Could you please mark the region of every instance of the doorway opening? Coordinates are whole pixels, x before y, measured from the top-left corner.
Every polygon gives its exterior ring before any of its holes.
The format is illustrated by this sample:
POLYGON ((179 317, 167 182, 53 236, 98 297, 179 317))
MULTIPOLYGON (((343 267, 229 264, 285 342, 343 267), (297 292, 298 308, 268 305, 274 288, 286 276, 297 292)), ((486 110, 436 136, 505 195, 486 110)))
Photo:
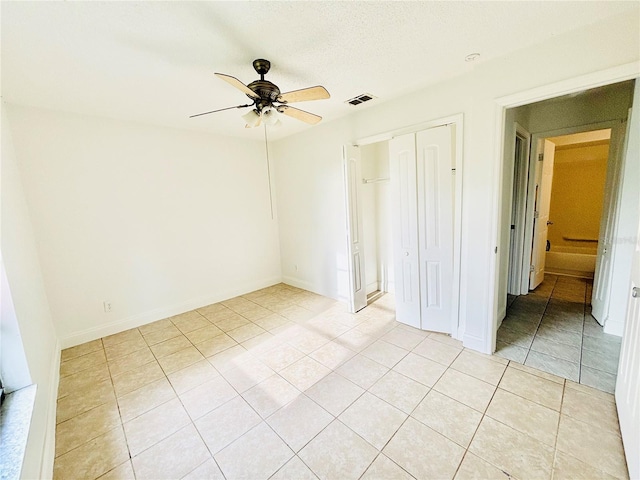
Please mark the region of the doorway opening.
POLYGON ((502 215, 511 222, 503 227, 502 238, 509 249, 500 272, 502 310, 496 326, 496 354, 549 373, 613 393, 615 387, 621 336, 605 333, 602 326, 606 321, 613 273, 611 251, 615 229, 621 179, 620 175, 628 113, 632 103, 634 82, 627 81, 506 110, 503 190, 510 192, 510 198, 503 198, 502 215))

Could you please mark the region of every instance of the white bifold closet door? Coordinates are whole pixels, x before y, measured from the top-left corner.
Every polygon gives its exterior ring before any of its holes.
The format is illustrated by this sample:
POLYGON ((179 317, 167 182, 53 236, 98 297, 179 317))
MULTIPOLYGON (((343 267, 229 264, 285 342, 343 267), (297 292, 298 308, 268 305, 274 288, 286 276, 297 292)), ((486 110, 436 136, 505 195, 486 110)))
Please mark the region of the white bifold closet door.
POLYGON ((420 329, 450 333, 452 329, 453 255, 453 186, 452 163, 453 150, 452 126, 446 125, 394 138, 389 142, 392 198, 395 282, 396 298, 396 320, 420 329))

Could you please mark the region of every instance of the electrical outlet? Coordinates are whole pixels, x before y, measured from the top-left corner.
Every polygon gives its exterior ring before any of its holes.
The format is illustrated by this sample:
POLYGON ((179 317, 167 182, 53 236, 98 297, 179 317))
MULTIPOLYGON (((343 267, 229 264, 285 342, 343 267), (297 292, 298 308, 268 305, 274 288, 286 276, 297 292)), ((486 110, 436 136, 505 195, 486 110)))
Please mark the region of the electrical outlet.
POLYGON ((112 310, 112 305, 110 301, 104 301, 103 304, 104 312, 106 313, 110 313, 112 310))

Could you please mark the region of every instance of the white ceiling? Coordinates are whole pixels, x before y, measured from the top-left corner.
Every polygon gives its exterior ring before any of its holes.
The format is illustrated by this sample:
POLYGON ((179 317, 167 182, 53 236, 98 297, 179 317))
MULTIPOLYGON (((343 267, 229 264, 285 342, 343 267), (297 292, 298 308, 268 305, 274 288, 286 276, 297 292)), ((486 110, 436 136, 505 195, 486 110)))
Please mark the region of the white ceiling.
MULTIPOLYGON (((2 96, 7 102, 250 138, 261 138, 261 129, 246 130, 239 116, 246 111, 232 110, 188 120, 190 114, 246 103, 246 96, 212 75, 214 71, 229 74, 247 83, 258 78, 250 63, 256 58, 270 59, 273 68, 266 78, 286 91, 322 84, 332 94, 332 99, 295 105, 323 116, 325 122, 462 73, 474 66, 464 61, 465 55, 479 51, 483 62, 605 18, 638 9, 638 2, 565 2, 553 1, 531 2, 402 2, 328 2, 267 1, 239 2, 2 2, 2 96), (380 98, 360 107, 347 106, 344 101, 366 91, 380 98)), ((283 127, 272 132, 272 138, 282 137, 310 127, 286 116, 283 127)))

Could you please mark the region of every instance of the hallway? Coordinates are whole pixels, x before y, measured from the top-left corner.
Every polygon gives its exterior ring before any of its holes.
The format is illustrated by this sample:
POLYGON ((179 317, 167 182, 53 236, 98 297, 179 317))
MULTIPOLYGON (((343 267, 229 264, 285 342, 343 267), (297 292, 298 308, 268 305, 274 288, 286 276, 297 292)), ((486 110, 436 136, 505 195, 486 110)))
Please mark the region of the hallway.
POLYGON ((606 334, 590 313, 590 304, 592 280, 547 274, 543 283, 528 295, 510 297, 507 315, 497 333, 496 354, 522 364, 560 376, 610 393, 614 392, 621 341, 620 337, 606 334))

